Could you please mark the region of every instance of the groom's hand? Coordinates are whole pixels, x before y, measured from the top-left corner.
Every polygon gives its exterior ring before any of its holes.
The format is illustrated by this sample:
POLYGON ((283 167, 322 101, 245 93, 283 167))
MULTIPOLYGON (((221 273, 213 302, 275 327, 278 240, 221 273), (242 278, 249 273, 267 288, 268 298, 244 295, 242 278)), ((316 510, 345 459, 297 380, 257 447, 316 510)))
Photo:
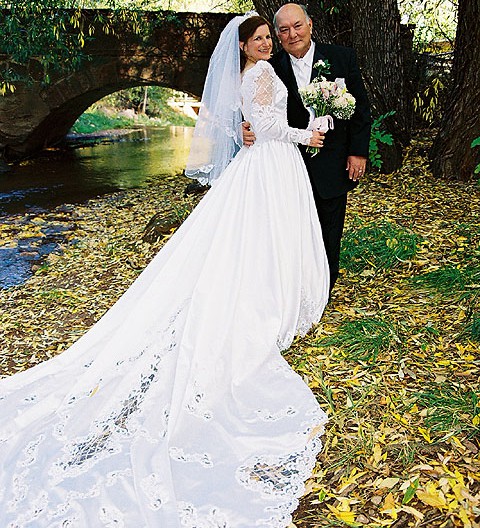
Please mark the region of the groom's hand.
POLYGON ((347 165, 346 169, 349 174, 349 179, 356 182, 364 175, 366 166, 367 159, 363 157, 357 156, 349 156, 347 159, 347 165))
POLYGON ((242 122, 242 133, 243 145, 248 147, 253 145, 256 139, 255 135, 253 131, 251 131, 249 122, 242 122))
POLYGON ((325 137, 325 133, 315 130, 312 132, 312 136, 309 143, 309 146, 313 147, 317 147, 319 148, 323 147, 323 142, 325 137))

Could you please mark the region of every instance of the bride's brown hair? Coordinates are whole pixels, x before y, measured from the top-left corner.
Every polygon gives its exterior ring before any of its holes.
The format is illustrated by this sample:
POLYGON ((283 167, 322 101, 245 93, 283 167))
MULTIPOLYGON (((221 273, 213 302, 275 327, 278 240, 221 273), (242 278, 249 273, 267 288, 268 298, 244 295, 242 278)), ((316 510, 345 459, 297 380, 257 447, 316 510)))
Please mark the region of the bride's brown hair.
MULTIPOLYGON (((270 34, 273 35, 273 28, 269 21, 262 17, 257 15, 248 18, 240 24, 238 29, 239 33, 239 42, 243 43, 245 44, 255 33, 258 28, 264 25, 267 25, 270 31, 270 34)), ((247 57, 243 50, 244 49, 240 49, 240 70, 243 71, 247 61, 247 57)))

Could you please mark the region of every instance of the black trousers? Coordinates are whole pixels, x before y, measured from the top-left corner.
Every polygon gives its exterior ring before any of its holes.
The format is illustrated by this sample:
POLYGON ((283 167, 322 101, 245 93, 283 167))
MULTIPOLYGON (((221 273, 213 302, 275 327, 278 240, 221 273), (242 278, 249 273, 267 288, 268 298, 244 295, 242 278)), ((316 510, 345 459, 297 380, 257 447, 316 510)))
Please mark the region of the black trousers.
POLYGON ((313 186, 313 193, 316 206, 322 230, 323 238, 330 271, 330 291, 332 290, 339 275, 339 264, 341 240, 345 219, 347 200, 347 193, 337 197, 327 199, 321 198, 313 186))

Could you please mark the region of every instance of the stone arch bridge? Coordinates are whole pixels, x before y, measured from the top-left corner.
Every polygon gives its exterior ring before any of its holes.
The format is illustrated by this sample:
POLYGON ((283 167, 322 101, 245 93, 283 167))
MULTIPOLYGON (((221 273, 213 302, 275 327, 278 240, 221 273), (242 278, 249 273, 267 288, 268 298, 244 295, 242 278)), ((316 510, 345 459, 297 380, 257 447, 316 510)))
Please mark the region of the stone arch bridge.
MULTIPOLYGON (((142 13, 151 22, 158 16, 158 23, 148 36, 141 36, 122 27, 115 28, 114 33, 106 34, 99 30, 94 39, 86 44, 84 51, 90 56, 90 60, 85 60, 77 71, 57 75, 48 86, 43 86, 40 82, 18 86, 14 93, 0 98, 0 156, 9 162, 30 156, 43 149, 58 144, 65 136, 78 117, 91 105, 105 96, 119 90, 144 85, 158 85, 175 89, 197 96, 201 95, 209 59, 221 32, 232 15, 219 13, 175 13, 175 17, 165 17, 165 13, 142 13)), ((0 56, 0 61, 9 60, 6 56, 0 56)))

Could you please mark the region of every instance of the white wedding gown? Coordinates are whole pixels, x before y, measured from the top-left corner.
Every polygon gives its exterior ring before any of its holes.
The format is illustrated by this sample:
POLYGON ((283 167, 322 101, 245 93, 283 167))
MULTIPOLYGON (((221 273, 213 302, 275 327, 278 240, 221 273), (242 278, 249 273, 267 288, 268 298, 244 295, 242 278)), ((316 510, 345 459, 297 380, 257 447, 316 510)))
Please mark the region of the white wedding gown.
POLYGON ((289 128, 286 122, 286 89, 267 62, 260 61, 243 76, 242 91, 244 116, 251 122, 258 140, 252 148, 243 147, 205 197, 130 288, 91 330, 64 353, 27 371, 0 381, 0 528, 120 527, 133 528, 242 528, 287 526, 315 462, 326 417, 309 388, 284 360, 279 351, 288 347, 296 333, 304 334, 320 318, 328 297, 328 266, 308 176, 295 142, 307 143, 311 133, 289 128))

